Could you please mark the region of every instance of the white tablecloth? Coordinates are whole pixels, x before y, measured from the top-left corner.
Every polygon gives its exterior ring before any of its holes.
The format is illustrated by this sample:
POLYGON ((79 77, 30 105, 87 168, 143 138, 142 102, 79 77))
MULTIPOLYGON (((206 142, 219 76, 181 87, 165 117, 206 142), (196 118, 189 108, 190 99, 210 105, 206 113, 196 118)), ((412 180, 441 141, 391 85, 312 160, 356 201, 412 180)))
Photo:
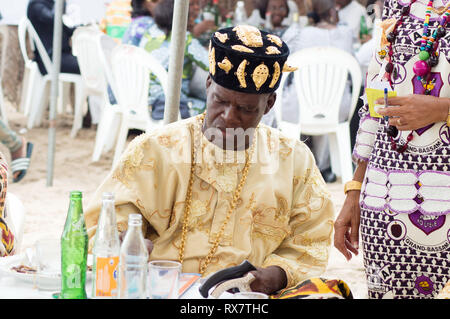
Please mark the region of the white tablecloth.
MULTIPOLYGON (((17 274, 10 270, 12 266, 16 266, 22 264, 26 264, 25 255, 18 255, 16 256, 6 257, 0 258, 0 299, 49 299, 53 298, 52 294, 59 292, 59 289, 55 289, 48 291, 41 291, 37 288, 35 280, 30 280, 31 275, 25 276, 27 275, 17 274)), ((203 299, 198 290, 201 284, 201 281, 197 281, 179 299, 203 299)), ((86 290, 88 298, 90 298, 91 294, 92 281, 88 278, 86 282, 86 290)), ((220 298, 229 298, 232 294, 224 293, 220 298)))

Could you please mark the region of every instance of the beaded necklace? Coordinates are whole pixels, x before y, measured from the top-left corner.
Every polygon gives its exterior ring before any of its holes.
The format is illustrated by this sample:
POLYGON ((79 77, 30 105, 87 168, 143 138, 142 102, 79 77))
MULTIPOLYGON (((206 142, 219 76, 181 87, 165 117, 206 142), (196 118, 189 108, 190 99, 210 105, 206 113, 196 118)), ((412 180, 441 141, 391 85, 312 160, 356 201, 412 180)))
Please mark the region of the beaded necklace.
MULTIPOLYGON (((429 28, 431 12, 437 12, 433 7, 434 0, 429 0, 427 6, 425 17, 423 33, 421 43, 420 52, 418 56, 419 60, 413 65, 413 71, 418 80, 421 82, 424 89, 424 95, 430 95, 434 85, 434 79, 430 80, 431 74, 431 68, 435 67, 439 61, 439 51, 438 49, 439 39, 446 35, 446 26, 449 20, 450 13, 450 9, 447 4, 444 14, 439 18, 439 25, 430 37, 429 32, 429 28)), ((392 75, 396 76, 396 70, 393 63, 394 48, 393 45, 396 39, 397 33, 397 28, 402 24, 405 17, 409 15, 412 5, 418 0, 411 0, 410 4, 402 8, 401 14, 392 31, 385 37, 389 43, 387 49, 388 53, 387 62, 385 69, 387 78, 391 87, 393 88, 392 75)), ((402 145, 398 145, 393 138, 398 135, 398 130, 395 126, 389 125, 386 130, 386 132, 390 139, 392 149, 400 153, 406 151, 408 144, 413 138, 413 130, 407 137, 406 143, 402 145)))

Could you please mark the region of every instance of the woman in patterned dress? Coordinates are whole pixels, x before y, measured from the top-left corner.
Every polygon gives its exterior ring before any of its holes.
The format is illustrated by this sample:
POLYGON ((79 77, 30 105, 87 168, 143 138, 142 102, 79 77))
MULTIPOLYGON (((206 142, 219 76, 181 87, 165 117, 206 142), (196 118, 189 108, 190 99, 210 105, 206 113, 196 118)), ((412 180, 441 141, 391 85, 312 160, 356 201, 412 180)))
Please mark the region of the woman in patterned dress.
POLYGON ((429 20, 429 34, 433 34, 441 22, 448 18, 450 0, 433 0, 433 8, 427 8, 429 0, 386 0, 384 4, 381 38, 377 40, 378 47, 373 57, 367 74, 366 87, 385 85, 391 80, 392 85, 386 85, 397 93, 397 97, 388 99, 388 108, 382 108, 377 111, 382 116, 376 117, 370 110, 367 104, 360 110, 360 123, 353 155, 357 166, 352 183, 346 183, 346 199, 340 214, 335 223, 335 246, 347 259, 358 252, 360 230, 369 298, 434 298, 450 278, 450 172, 449 168, 450 146, 449 108, 450 104, 450 53, 448 23, 443 29, 447 32, 439 37, 435 51, 437 59, 429 72, 428 82, 423 84, 412 69, 418 59, 427 11, 431 14, 429 20), (382 52, 386 41, 392 44, 392 77, 386 77, 386 64, 382 52), (398 20, 402 20, 393 39, 388 34, 398 20), (388 134, 388 126, 396 127, 388 134))

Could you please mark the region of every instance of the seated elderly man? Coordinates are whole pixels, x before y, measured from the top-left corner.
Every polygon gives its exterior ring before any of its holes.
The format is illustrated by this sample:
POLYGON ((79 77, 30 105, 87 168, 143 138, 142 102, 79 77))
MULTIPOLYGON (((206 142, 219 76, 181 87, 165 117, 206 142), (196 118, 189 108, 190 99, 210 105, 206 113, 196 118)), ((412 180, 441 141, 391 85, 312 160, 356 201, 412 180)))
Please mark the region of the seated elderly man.
POLYGON ((210 73, 206 83, 207 107, 204 114, 171 124, 135 138, 130 144, 119 162, 101 185, 85 213, 89 235, 92 242, 101 206, 101 194, 106 191, 115 193, 117 219, 119 232, 126 231, 128 214, 141 213, 145 221, 144 230, 145 238, 154 245, 150 255, 150 260, 165 259, 181 261, 183 272, 197 272, 205 275, 236 265, 247 259, 258 269, 252 272, 256 279, 251 283, 251 290, 270 294, 322 273, 327 263, 333 225, 334 210, 329 193, 308 147, 298 140, 289 139, 273 128, 260 124, 261 117, 269 111, 275 102, 277 89, 283 72, 293 70, 285 64, 289 53, 287 45, 278 37, 249 26, 238 26, 219 30, 212 36, 209 51, 210 73))

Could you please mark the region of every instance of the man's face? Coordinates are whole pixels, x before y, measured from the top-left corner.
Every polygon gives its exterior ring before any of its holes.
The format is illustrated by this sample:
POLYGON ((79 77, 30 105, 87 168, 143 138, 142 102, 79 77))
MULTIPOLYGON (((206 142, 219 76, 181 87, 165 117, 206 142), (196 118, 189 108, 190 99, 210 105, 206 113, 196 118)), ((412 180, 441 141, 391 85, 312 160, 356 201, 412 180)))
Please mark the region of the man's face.
POLYGON ((191 30, 195 24, 195 20, 198 16, 200 12, 200 9, 199 0, 190 0, 189 3, 188 22, 188 30, 191 30))
POLYGON ((288 11, 287 2, 283 0, 269 0, 267 7, 267 12, 271 12, 271 22, 274 27, 276 27, 281 26, 283 19, 287 17, 288 13, 288 11))
POLYGON ((263 115, 269 112, 275 101, 276 97, 276 93, 266 94, 252 94, 239 92, 228 89, 217 84, 208 76, 207 85, 207 111, 203 131, 205 135, 211 142, 224 149, 242 150, 247 148, 250 145, 254 130, 259 123, 263 115))

